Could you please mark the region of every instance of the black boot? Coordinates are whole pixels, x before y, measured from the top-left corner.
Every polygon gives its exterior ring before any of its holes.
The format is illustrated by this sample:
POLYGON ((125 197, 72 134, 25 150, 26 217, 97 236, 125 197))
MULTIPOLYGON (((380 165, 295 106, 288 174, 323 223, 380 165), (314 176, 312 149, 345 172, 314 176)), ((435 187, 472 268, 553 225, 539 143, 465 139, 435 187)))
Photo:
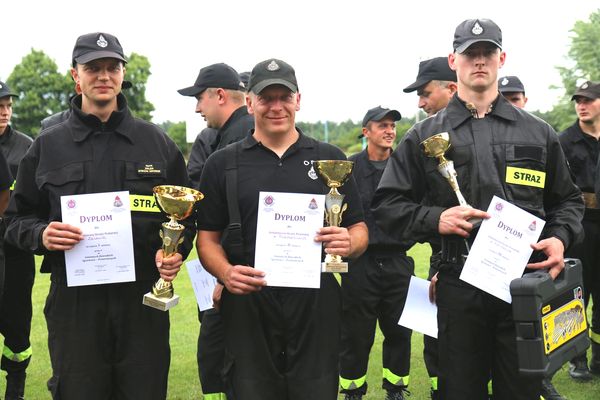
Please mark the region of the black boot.
POLYGON ((600 344, 592 341, 591 343, 592 347, 592 356, 589 367, 590 372, 597 375, 600 375, 600 344))
POLYGON ((7 382, 5 396, 5 400, 24 400, 25 383, 26 379, 26 372, 13 373, 8 373, 6 377, 7 382))
POLYGON ((594 377, 590 373, 587 363, 587 357, 585 353, 578 356, 571 360, 569 364, 569 374, 573 379, 581 381, 587 381, 592 379, 594 377))
POLYGON ((553 385, 551 381, 551 378, 546 378, 542 380, 542 389, 540 394, 541 396, 544 400, 566 400, 565 398, 560 395, 553 385))

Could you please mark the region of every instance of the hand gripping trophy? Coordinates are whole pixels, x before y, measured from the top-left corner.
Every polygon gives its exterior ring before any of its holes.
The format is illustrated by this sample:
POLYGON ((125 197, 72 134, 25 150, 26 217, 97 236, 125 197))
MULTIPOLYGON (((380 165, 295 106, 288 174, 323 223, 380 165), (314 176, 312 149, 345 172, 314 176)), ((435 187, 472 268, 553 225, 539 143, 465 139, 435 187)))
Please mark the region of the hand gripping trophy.
MULTIPOLYGON (((156 200, 161 209, 168 215, 171 221, 162 223, 162 229, 159 233, 162 240, 162 247, 165 258, 177 252, 178 245, 183 242, 183 233, 186 227, 176 222, 188 217, 192 212, 195 203, 203 199, 203 194, 196 190, 186 187, 166 185, 153 187, 153 189, 156 200)), ((144 304, 162 311, 166 311, 178 304, 179 296, 175 295, 172 283, 164 280, 161 278, 152 286, 152 291, 143 296, 143 304, 144 304)))
MULTIPOLYGON (((318 160, 313 162, 316 168, 318 174, 330 189, 325 199, 326 215, 325 213, 326 222, 331 226, 340 226, 342 219, 342 214, 347 208, 347 203, 343 203, 345 195, 339 193, 337 188, 342 186, 348 180, 353 168, 353 162, 345 160, 318 160)), ((348 271, 348 263, 342 261, 341 255, 335 255, 327 254, 325 260, 322 264, 322 272, 339 273, 344 273, 348 271)))
MULTIPOLYGON (((438 158, 439 164, 437 168, 440 174, 448 181, 454 192, 458 200, 460 206, 468 207, 472 208, 461 193, 457 179, 457 173, 454 167, 453 161, 445 158, 445 154, 451 145, 448 132, 443 132, 434 135, 421 142, 421 146, 426 156, 438 158)), ((468 221, 475 225, 482 221, 480 218, 472 218, 468 221)))

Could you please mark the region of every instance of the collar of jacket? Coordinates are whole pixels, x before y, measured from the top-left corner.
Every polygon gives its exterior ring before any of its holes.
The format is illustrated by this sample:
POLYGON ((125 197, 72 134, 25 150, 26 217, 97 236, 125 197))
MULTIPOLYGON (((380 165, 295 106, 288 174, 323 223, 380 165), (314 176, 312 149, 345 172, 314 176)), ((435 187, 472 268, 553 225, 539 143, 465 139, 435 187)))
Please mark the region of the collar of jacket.
MULTIPOLYGON (((312 140, 304 134, 300 128, 296 125, 295 129, 299 133, 299 137, 297 141, 290 146, 286 152, 290 149, 294 147, 305 148, 314 148, 317 140, 312 140)), ((247 137, 241 141, 241 148, 245 150, 259 145, 260 143, 255 139, 253 135, 255 130, 253 128, 247 137)))
POLYGON ((133 144, 134 140, 132 133, 132 128, 133 118, 128 107, 125 96, 120 93, 117 97, 118 110, 112 112, 107 122, 103 123, 98 117, 92 114, 86 114, 81 109, 82 99, 81 95, 75 96, 72 100, 71 104, 73 112, 69 119, 73 127, 72 134, 75 142, 80 142, 86 140, 91 133, 101 131, 112 131, 121 135, 126 138, 133 144))
POLYGON ((247 108, 245 104, 234 111, 223 125, 218 131, 220 133, 224 131, 230 127, 233 123, 244 116, 248 115, 247 108))
POLYGON ((0 143, 4 143, 8 141, 13 132, 11 125, 7 125, 3 134, 1 135, 0 136, 0 143))
MULTIPOLYGON (((458 97, 456 92, 448 105, 446 111, 448 119, 453 129, 457 128, 466 121, 472 118, 471 112, 467 109, 466 104, 463 100, 458 97)), ((498 93, 497 97, 492 104, 492 111, 485 117, 495 117, 511 121, 516 121, 519 110, 498 93)))

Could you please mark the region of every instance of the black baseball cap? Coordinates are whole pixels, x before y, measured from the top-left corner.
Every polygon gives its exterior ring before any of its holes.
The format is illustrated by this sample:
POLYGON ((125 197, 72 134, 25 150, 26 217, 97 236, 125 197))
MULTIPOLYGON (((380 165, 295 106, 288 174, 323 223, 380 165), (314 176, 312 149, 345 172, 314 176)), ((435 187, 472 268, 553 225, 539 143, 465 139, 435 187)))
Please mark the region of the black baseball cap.
POLYGON ((120 60, 125 63, 127 63, 122 47, 119 41, 114 35, 100 32, 96 32, 79 36, 75 44, 72 55, 73 65, 78 64, 85 64, 91 61, 102 58, 114 58, 120 60))
POLYGON ((453 48, 456 53, 462 53, 473 44, 477 42, 489 42, 501 49, 502 47, 502 32, 498 25, 489 19, 469 19, 464 21, 456 27, 454 37, 453 48))
POLYGON ((9 86, 4 83, 5 82, 0 81, 0 98, 9 97, 18 97, 18 95, 14 93, 10 90, 9 86))
POLYGON ((257 64, 253 69, 249 78, 248 91, 258 94, 267 87, 273 85, 283 85, 295 93, 298 92, 298 86, 297 81, 293 67, 284 61, 276 59, 268 59, 257 64))
POLYGON ((209 88, 219 88, 243 91, 245 91, 245 86, 241 81, 238 73, 235 69, 224 63, 217 63, 205 67, 201 69, 195 82, 192 86, 178 90, 181 95, 194 97, 203 92, 209 88))
POLYGON ((571 100, 575 100, 577 96, 578 97, 585 97, 594 100, 600 98, 600 82, 587 81, 581 85, 572 96, 571 100))
POLYGON ((507 76, 499 78, 498 82, 498 86, 499 92, 504 93, 511 93, 516 92, 525 93, 525 89, 523 84, 517 76, 507 76))
POLYGON ((419 64, 418 74, 415 82, 403 89, 405 93, 413 92, 433 80, 448 81, 456 82, 457 80, 456 72, 450 69, 447 57, 437 57, 428 60, 422 61, 419 64))
POLYGON ((251 73, 250 71, 247 71, 239 73, 239 76, 242 83, 243 83, 246 89, 248 86, 249 80, 251 73))
POLYGON ((362 127, 366 127, 369 121, 379 121, 383 119, 387 116, 391 116, 394 121, 398 121, 402 118, 400 112, 396 110, 380 107, 382 106, 378 106, 368 110, 363 119, 362 123, 362 127))

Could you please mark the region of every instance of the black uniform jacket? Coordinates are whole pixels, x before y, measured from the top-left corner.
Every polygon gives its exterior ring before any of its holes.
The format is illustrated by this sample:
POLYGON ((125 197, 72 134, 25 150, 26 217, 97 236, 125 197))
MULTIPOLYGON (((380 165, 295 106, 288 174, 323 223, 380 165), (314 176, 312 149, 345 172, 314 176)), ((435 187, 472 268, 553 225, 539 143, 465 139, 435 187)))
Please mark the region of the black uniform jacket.
POLYGON ((248 114, 246 105, 244 105, 235 110, 221 128, 217 130, 210 128, 204 129, 198 136, 192 148, 188 162, 188 173, 194 187, 198 187, 205 162, 210 154, 242 139, 247 136, 250 130, 254 128, 254 117, 248 114))
POLYGON ((0 136, 0 147, 7 162, 8 162, 12 176, 16 179, 19 164, 22 158, 32 144, 33 140, 28 135, 13 129, 8 125, 3 135, 0 136))
POLYGON ((566 248, 575 240, 581 240, 583 207, 580 191, 573 182, 555 131, 546 123, 525 111, 516 108, 501 96, 497 98, 490 113, 485 118, 475 119, 456 94, 446 108, 412 127, 392 155, 383 175, 373 201, 373 211, 379 226, 386 232, 394 237, 424 241, 429 241, 438 235, 438 221, 443 210, 459 204, 449 184, 437 170, 439 160, 425 156, 420 146, 421 142, 431 136, 441 132, 449 132, 451 147, 446 153, 446 159, 453 160, 462 193, 470 205, 481 210, 487 210, 493 195, 498 196, 545 220, 546 224, 541 238, 554 236, 559 238, 566 248))
POLYGON ((371 202, 383 173, 383 169, 377 169, 369 160, 367 149, 365 149, 359 153, 352 155, 348 159, 354 162, 354 165, 352 174, 356 182, 360 195, 366 222, 369 233, 369 249, 376 249, 380 248, 385 249, 404 251, 408 250, 414 242, 410 241, 401 242, 382 231, 376 223, 375 219, 371 211, 371 202))
MULTIPOLYGON (((159 231, 162 223, 167 221, 166 215, 158 209, 154 201, 152 188, 157 185, 187 185, 188 181, 184 158, 174 142, 157 126, 132 116, 123 95, 118 95, 118 111, 112 113, 108 121, 103 124, 96 116, 83 113, 81 109, 81 96, 75 97, 72 102, 73 112, 67 121, 51 127, 36 139, 22 161, 18 171, 17 183, 11 199, 14 204, 15 213, 7 230, 6 239, 17 247, 45 255, 41 272, 51 272, 60 276, 65 275, 64 253, 60 251, 48 251, 42 244, 42 233, 50 221, 61 221, 60 196, 113 191, 129 191, 132 211, 132 226, 137 280, 155 279, 159 276, 154 261, 155 252, 162 246, 159 231)), ((185 258, 190 250, 195 232, 193 228, 193 216, 182 222, 187 227, 185 241, 179 246, 179 251, 185 258)))

